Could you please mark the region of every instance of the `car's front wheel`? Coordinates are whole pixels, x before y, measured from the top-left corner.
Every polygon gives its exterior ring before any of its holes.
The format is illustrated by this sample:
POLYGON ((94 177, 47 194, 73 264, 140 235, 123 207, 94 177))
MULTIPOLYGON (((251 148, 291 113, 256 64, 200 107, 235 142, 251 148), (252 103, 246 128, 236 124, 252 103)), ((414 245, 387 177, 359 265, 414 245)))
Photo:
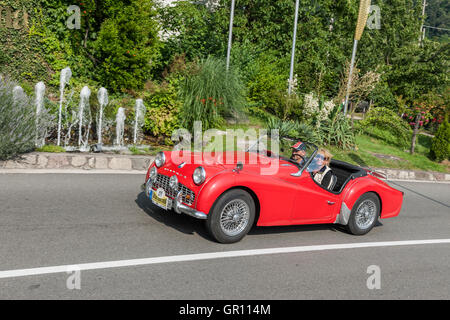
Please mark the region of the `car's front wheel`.
POLYGON ((232 243, 240 241, 249 231, 253 224, 255 217, 255 204, 253 199, 249 193, 241 189, 232 189, 221 195, 210 210, 206 223, 207 228, 212 237, 217 241, 223 243, 232 243))
POLYGON ((369 192, 364 194, 357 200, 352 209, 347 227, 350 232, 355 235, 363 235, 369 232, 376 224, 380 215, 380 210, 381 208, 380 201, 377 195, 371 192, 369 192))

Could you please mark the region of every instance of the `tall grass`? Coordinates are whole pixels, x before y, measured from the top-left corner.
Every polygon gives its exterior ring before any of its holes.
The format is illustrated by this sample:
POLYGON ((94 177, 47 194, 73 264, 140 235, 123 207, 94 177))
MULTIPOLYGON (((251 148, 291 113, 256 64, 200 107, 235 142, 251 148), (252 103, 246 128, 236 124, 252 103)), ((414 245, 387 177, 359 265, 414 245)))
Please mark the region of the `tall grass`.
POLYGON ((31 105, 28 97, 25 95, 14 98, 13 91, 15 84, 8 79, 0 76, 0 160, 5 160, 13 157, 19 154, 32 150, 34 147, 36 133, 35 124, 35 116, 34 109, 31 105))
POLYGON ((201 121, 204 130, 222 125, 225 117, 238 117, 239 112, 242 110, 245 102, 244 97, 244 86, 235 70, 231 68, 227 73, 225 61, 213 57, 209 57, 199 62, 196 67, 186 77, 181 86, 180 95, 183 101, 183 105, 181 113, 182 117, 182 125, 189 130, 193 127, 194 121, 201 121))

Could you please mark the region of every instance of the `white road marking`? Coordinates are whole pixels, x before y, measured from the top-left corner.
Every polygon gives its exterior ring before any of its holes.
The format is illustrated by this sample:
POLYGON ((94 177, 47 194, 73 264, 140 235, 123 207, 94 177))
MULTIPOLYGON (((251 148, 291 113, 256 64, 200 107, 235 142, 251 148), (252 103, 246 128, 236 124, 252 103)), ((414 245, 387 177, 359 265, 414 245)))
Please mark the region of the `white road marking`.
POLYGON ((67 265, 12 270, 0 271, 0 278, 9 278, 48 274, 59 273, 63 273, 75 270, 90 270, 114 268, 178 262, 184 262, 224 258, 230 258, 262 255, 275 254, 280 254, 317 251, 380 247, 405 246, 433 244, 450 244, 450 239, 432 239, 430 240, 420 240, 398 241, 352 243, 340 244, 320 245, 289 247, 230 251, 182 255, 157 257, 149 258, 113 261, 67 265))

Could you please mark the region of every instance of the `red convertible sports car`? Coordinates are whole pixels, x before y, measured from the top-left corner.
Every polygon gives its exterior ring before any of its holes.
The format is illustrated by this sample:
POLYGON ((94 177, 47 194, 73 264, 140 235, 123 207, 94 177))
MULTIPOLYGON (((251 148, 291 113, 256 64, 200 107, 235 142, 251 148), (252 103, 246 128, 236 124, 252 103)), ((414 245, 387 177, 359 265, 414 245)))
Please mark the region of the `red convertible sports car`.
POLYGON ((180 157, 180 152, 159 152, 147 172, 145 183, 142 187, 150 202, 164 209, 186 214, 198 219, 204 219, 208 230, 214 239, 222 243, 231 243, 239 241, 247 234, 254 224, 258 226, 271 226, 317 224, 338 224, 346 226, 349 232, 356 235, 365 234, 371 230, 380 218, 390 218, 399 215, 403 199, 403 193, 393 188, 378 178, 375 172, 341 161, 331 160, 332 183, 325 187, 313 180, 313 163, 317 156, 318 149, 314 144, 306 143, 305 154, 301 162, 294 161, 292 157, 282 155, 291 152, 290 146, 284 148, 281 142, 278 154, 261 148, 259 144, 245 151, 220 152, 205 160, 204 153, 186 152, 180 157))

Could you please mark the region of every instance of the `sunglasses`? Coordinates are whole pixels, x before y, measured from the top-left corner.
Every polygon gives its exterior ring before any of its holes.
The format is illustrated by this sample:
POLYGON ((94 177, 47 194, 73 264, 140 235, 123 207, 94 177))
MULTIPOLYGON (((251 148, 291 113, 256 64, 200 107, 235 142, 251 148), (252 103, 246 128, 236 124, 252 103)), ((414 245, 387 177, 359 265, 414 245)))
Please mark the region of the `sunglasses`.
POLYGON ((323 157, 325 156, 318 154, 320 155, 316 155, 317 160, 328 161, 330 161, 330 157, 323 157))

